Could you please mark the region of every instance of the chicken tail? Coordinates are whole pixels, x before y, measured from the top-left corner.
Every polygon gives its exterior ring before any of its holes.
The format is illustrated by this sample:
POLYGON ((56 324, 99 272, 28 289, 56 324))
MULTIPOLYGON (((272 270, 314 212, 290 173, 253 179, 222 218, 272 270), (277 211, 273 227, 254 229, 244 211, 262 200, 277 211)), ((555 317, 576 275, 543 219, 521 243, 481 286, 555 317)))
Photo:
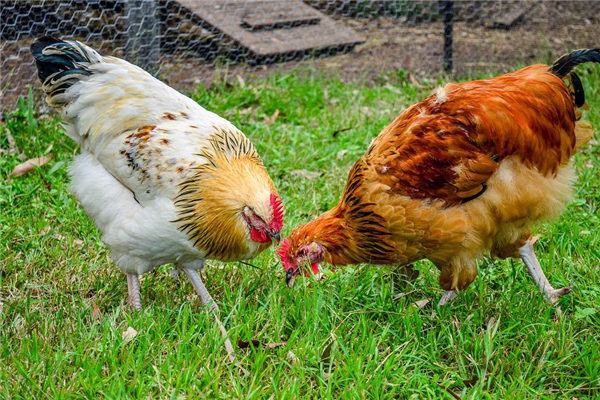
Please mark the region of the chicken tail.
POLYGON ((585 103, 585 93, 580 79, 576 73, 571 71, 578 65, 587 62, 596 62, 600 63, 600 49, 580 49, 568 54, 564 55, 555 61, 553 65, 549 69, 550 72, 561 78, 568 76, 570 81, 575 104, 577 108, 583 107, 585 103))
POLYGON ((89 67, 92 64, 102 62, 103 58, 94 50, 77 41, 65 41, 47 36, 38 39, 35 43, 32 44, 30 50, 36 61, 36 65, 38 70, 38 76, 43 85, 43 89, 47 95, 47 102, 54 107, 59 107, 63 106, 69 102, 69 98, 63 94, 67 89, 82 78, 91 74, 89 67))
POLYGON ((557 59, 550 68, 549 71, 562 79, 578 65, 587 62, 595 62, 600 63, 600 48, 596 49, 580 49, 564 55, 557 59))

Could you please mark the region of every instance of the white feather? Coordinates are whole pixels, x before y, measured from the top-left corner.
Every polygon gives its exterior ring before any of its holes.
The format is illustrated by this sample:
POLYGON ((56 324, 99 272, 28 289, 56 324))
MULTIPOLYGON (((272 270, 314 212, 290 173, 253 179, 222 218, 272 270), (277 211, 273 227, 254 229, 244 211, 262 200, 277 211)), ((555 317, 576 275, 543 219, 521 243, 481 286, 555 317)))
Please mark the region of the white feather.
POLYGON ((145 202, 144 207, 138 203, 131 192, 112 176, 92 154, 85 152, 75 157, 69 169, 72 192, 103 234, 102 239, 110 249, 115 264, 126 273, 143 274, 158 265, 173 262, 184 264, 193 264, 205 256, 191 245, 185 234, 178 230, 170 221, 176 218, 176 212, 172 201, 167 196, 159 196, 145 202))
POLYGON ((83 148, 94 153, 108 141, 126 131, 149 125, 158 125, 164 122, 164 113, 185 113, 208 137, 213 133, 212 125, 230 129, 234 126, 230 122, 205 109, 192 100, 158 80, 142 69, 123 60, 112 57, 105 57, 102 62, 88 65, 91 75, 81 79, 66 90, 65 94, 70 102, 62 111, 65 127, 69 135, 77 140, 83 148))

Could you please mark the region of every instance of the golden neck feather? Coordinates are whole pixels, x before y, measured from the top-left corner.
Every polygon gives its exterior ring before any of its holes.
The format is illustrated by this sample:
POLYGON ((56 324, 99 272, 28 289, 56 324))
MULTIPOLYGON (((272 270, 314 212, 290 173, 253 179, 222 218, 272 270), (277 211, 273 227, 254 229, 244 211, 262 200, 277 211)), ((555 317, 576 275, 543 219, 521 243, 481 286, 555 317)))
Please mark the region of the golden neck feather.
POLYGON ((181 231, 185 232, 195 247, 204 252, 206 258, 230 261, 252 258, 268 247, 270 243, 258 243, 251 240, 248 234, 247 225, 241 214, 244 207, 252 203, 256 196, 267 196, 271 193, 276 193, 274 185, 251 142, 240 131, 217 131, 210 140, 211 144, 201 155, 206 159, 206 163, 196 168, 193 176, 181 184, 175 203, 178 209, 179 218, 175 221, 181 231))

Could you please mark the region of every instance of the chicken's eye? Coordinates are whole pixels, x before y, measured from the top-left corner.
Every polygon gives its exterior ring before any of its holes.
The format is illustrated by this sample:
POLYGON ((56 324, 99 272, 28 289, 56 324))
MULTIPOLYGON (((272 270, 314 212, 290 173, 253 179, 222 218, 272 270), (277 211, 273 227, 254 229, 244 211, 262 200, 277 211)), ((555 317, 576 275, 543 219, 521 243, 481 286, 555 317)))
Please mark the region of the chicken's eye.
POLYGON ((266 224, 262 218, 253 210, 249 206, 245 206, 242 212, 242 216, 251 227, 261 230, 266 228, 266 224))

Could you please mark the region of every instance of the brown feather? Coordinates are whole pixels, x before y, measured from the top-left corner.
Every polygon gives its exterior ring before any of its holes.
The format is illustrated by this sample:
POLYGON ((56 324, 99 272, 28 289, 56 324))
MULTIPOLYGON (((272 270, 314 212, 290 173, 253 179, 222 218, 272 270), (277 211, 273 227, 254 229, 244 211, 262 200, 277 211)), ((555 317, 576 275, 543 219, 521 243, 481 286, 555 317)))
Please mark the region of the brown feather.
POLYGON ((488 252, 501 257, 513 256, 531 234, 531 226, 560 214, 571 197, 572 171, 568 161, 577 148, 591 137, 591 127, 582 122, 576 124, 576 112, 569 88, 562 80, 549 72, 547 66, 535 65, 496 78, 448 85, 404 112, 380 133, 350 171, 345 189, 339 204, 325 214, 293 231, 288 244, 290 258, 294 260, 294 251, 313 241, 322 244, 325 250, 325 260, 333 264, 366 263, 385 264, 406 264, 424 258, 431 259, 440 270, 440 285, 446 289, 465 289, 477 275, 477 260, 488 252))

